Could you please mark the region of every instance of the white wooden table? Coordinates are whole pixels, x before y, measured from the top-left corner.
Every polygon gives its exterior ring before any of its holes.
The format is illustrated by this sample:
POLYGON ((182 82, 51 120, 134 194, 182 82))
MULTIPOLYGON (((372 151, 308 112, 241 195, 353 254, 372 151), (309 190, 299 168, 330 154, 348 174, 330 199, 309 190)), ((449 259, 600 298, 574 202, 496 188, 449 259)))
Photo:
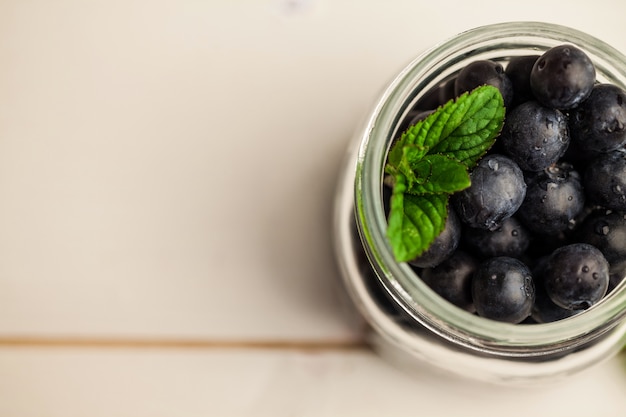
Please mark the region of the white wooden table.
POLYGON ((513 20, 540 20, 574 26, 626 51, 623 23, 626 6, 616 0, 503 2, 484 0, 479 5, 466 2, 283 0, 156 0, 0 0, 0 416, 274 416, 401 415, 524 416, 528 415, 621 416, 626 405, 626 358, 619 357, 563 383, 529 389, 484 386, 422 370, 410 374, 381 360, 362 343, 360 329, 341 305, 335 286, 338 278, 330 246, 330 211, 334 184, 345 145, 357 122, 392 75, 423 49, 462 30, 478 25, 513 20))

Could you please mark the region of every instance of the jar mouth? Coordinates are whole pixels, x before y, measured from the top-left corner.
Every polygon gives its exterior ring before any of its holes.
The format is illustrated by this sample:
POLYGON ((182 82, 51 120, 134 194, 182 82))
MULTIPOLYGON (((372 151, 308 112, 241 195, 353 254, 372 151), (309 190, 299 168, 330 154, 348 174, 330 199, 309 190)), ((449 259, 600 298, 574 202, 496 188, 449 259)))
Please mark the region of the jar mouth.
POLYGON ((587 53, 595 64, 599 82, 611 82, 626 89, 626 57, 611 46, 587 34, 568 27, 540 22, 506 22, 471 29, 431 48, 417 57, 396 76, 383 93, 368 121, 358 151, 355 182, 355 212, 357 227, 369 258, 383 286, 400 307, 421 324, 442 336, 481 350, 503 350, 555 348, 569 341, 597 337, 599 333, 608 331, 626 316, 626 280, 597 304, 585 311, 569 318, 549 323, 523 325, 500 322, 473 315, 444 300, 424 283, 408 264, 396 262, 386 236, 387 222, 382 195, 384 166, 391 141, 399 134, 398 127, 414 103, 426 92, 460 70, 469 60, 480 59, 504 60, 515 55, 537 54, 559 44, 566 43, 577 45, 587 53))

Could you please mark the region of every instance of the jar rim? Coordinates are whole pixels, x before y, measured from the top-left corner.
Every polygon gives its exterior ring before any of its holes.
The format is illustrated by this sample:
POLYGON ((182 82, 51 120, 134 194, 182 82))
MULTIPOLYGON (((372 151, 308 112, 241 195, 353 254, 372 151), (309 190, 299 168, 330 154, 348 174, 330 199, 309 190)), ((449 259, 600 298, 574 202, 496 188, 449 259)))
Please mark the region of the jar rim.
POLYGON ((358 229, 372 263, 377 265, 377 273, 384 287, 402 308, 423 325, 442 336, 484 351, 502 350, 554 348, 570 341, 596 337, 598 333, 607 331, 626 317, 626 282, 623 282, 601 301, 584 312, 569 318, 549 323, 523 325, 500 322, 476 316, 444 301, 425 284, 408 264, 396 262, 386 236, 387 225, 382 196, 382 170, 388 149, 402 114, 408 110, 410 102, 415 99, 415 89, 420 85, 415 80, 424 79, 424 83, 433 82, 432 69, 461 54, 481 53, 482 43, 498 42, 512 49, 516 44, 532 47, 540 40, 547 44, 566 43, 578 45, 590 55, 601 72, 610 78, 615 78, 622 88, 626 88, 626 56, 599 39, 570 27, 544 22, 519 21, 485 25, 465 31, 428 49, 410 62, 392 81, 382 95, 368 120, 358 151, 355 182, 355 215, 358 229))

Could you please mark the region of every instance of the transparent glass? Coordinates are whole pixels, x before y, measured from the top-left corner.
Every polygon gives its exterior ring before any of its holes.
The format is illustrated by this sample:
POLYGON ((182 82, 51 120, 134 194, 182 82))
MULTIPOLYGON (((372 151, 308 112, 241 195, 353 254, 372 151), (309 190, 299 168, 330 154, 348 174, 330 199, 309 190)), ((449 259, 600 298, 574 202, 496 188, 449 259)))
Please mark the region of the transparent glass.
POLYGON ((509 22, 476 28, 462 33, 425 51, 398 74, 384 91, 352 141, 347 154, 342 178, 338 188, 335 203, 334 233, 335 251, 348 294, 369 325, 371 342, 388 357, 407 366, 414 362, 425 361, 464 376, 495 382, 512 381, 531 381, 569 375, 611 357, 620 350, 626 340, 626 281, 622 283, 599 303, 583 313, 570 318, 547 324, 518 325, 493 321, 470 314, 445 301, 430 289, 408 265, 395 261, 385 235, 386 223, 382 192, 383 168, 391 141, 399 132, 399 126, 411 108, 431 89, 453 76, 468 63, 477 59, 489 59, 504 62, 512 56, 537 54, 559 44, 567 43, 577 45, 589 55, 596 67, 598 81, 614 83, 626 89, 626 56, 596 38, 568 27, 537 22, 509 22))

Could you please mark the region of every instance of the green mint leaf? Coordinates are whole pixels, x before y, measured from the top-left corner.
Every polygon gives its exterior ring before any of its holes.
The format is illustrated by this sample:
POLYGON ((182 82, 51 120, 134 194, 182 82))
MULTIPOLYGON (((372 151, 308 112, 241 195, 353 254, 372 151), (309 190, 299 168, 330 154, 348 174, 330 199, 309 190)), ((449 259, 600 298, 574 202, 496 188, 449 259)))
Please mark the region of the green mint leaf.
POLYGON ((396 180, 391 199, 387 235, 390 241, 394 255, 397 261, 404 262, 414 259, 423 253, 437 236, 443 231, 447 217, 448 196, 444 194, 429 194, 418 196, 405 193, 406 187, 403 176, 398 176, 396 180))
POLYGON ((399 164, 398 171, 406 178, 408 187, 411 188, 415 185, 423 184, 427 179, 426 177, 419 174, 414 167, 419 164, 426 155, 428 148, 416 145, 405 145, 403 148, 403 154, 399 164))
POLYGON ((497 88, 489 85, 483 85, 468 93, 464 93, 455 100, 449 101, 422 121, 410 127, 404 132, 396 145, 401 147, 405 145, 415 145, 429 148, 429 154, 447 154, 472 168, 484 153, 491 147, 503 124, 505 111, 501 94, 497 88))
POLYGON ((429 148, 424 146, 407 144, 403 146, 403 154, 402 158, 401 163, 407 164, 408 168, 409 167, 423 159, 425 155, 427 155, 429 148))
POLYGON ((393 143, 388 153, 387 157, 387 161, 385 167, 385 172, 389 174, 393 175, 399 172, 399 167, 401 163, 404 153, 403 149, 405 145, 404 141, 401 139, 399 139, 393 143))
POLYGON ((388 154, 386 167, 386 171, 391 174, 401 171, 409 164, 418 161, 428 152, 429 148, 424 146, 410 143, 407 143, 402 136, 392 146, 388 154))
POLYGON ((434 155, 426 155, 418 162, 412 164, 415 176, 421 180, 410 183, 407 192, 417 195, 425 194, 440 193, 450 194, 464 189, 470 186, 470 177, 466 166, 462 163, 445 155, 436 154, 434 155))
POLYGON ((470 93, 463 94, 455 101, 448 103, 442 107, 442 114, 439 118, 442 123, 440 135, 438 139, 429 138, 434 142, 426 141, 425 145, 430 147, 430 153, 445 154, 454 158, 471 168, 475 166, 477 162, 493 144, 503 125, 505 113, 502 96, 497 88, 489 85, 485 85, 477 88, 470 93))
POLYGON ((393 185, 387 234, 395 257, 400 262, 408 261, 421 255, 444 229, 447 218, 449 195, 468 187, 470 183, 469 171, 493 144, 503 125, 505 111, 501 94, 494 86, 482 86, 445 104, 423 120, 408 128, 392 146, 389 152, 385 171, 389 176, 387 183, 393 185))

